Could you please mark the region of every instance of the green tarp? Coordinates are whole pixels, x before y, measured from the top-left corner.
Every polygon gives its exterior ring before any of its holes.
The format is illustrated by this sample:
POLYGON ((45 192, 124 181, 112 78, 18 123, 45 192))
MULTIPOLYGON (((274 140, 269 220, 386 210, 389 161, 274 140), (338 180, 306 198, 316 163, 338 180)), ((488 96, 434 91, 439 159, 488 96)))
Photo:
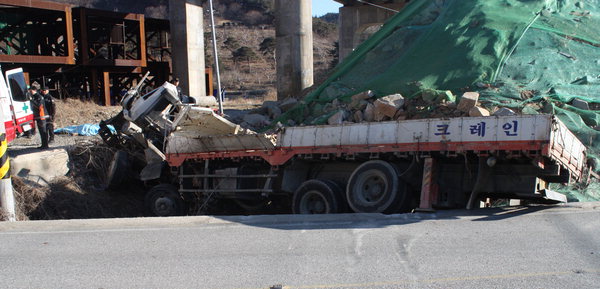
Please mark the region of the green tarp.
POLYGON ((510 107, 521 113, 554 113, 587 145, 591 156, 596 157, 600 149, 599 132, 594 128, 600 125, 599 111, 578 109, 570 104, 575 98, 586 101, 594 107, 600 100, 600 0, 575 1, 569 0, 414 0, 392 18, 377 32, 363 43, 336 68, 328 79, 305 97, 301 103, 278 120, 284 124, 291 119, 296 123, 311 124, 323 124, 334 111, 329 104, 334 100, 349 103, 351 95, 371 89, 379 97, 397 93, 409 98, 420 95, 424 89, 449 90, 458 97, 465 91, 479 91, 481 104, 491 110, 501 107, 510 107))

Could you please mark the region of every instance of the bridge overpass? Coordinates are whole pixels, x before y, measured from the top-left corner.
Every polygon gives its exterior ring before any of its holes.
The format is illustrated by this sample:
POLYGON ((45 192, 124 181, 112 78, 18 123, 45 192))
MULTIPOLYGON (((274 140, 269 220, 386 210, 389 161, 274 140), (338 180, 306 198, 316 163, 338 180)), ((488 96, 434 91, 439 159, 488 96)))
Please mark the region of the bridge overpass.
MULTIPOLYGON (((313 73, 312 0, 275 0, 277 49, 277 87, 278 99, 283 99, 290 96, 298 96, 302 90, 313 85, 313 73)), ((191 95, 204 95, 204 51, 203 34, 196 31, 203 31, 202 0, 169 0, 169 15, 173 43, 180 44, 173 48, 173 73, 183 80, 184 89, 191 95)), ((339 55, 341 60, 351 53, 355 47, 379 29, 384 22, 407 4, 411 0, 333 0, 344 5, 340 10, 339 35, 339 55)))

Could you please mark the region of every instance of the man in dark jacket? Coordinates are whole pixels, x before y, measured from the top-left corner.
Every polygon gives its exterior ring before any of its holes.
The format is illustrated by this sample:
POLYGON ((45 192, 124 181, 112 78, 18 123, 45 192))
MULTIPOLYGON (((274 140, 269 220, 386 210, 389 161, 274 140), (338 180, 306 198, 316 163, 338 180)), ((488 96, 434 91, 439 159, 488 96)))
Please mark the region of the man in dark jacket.
POLYGON ((179 78, 175 78, 173 79, 172 79, 171 83, 176 86, 177 91, 178 95, 179 98, 182 103, 189 103, 189 99, 188 96, 184 95, 180 86, 179 87, 180 80, 179 82, 179 78))
POLYGON ((48 113, 46 121, 46 127, 48 135, 48 143, 52 143, 54 140, 54 123, 56 110, 56 106, 47 86, 44 86, 41 91, 41 94, 43 98, 45 107, 48 113))
POLYGON ((48 114, 45 107, 43 96, 37 92, 37 88, 33 86, 30 87, 31 98, 30 102, 37 128, 39 131, 42 145, 37 148, 44 149, 48 148, 48 136, 46 126, 46 120, 48 114))

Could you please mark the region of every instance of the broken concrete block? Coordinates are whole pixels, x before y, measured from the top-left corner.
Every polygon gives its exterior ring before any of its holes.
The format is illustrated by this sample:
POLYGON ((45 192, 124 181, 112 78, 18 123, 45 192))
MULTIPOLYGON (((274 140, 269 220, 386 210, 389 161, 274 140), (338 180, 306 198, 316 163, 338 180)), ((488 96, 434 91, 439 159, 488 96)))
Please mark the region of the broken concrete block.
POLYGON ((469 116, 474 117, 490 116, 490 112, 487 109, 475 106, 470 109, 468 113, 469 113, 469 116))
POLYGON ((571 103, 572 106, 582 110, 590 110, 590 108, 589 103, 583 100, 576 98, 574 98, 571 103))
POLYGON ((281 116, 282 112, 280 108, 279 107, 275 105, 276 106, 271 106, 267 107, 267 112, 270 118, 274 119, 280 116, 281 116))
POLYGON ((350 108, 357 110, 364 110, 369 102, 365 100, 361 100, 356 102, 351 103, 350 108))
POLYGON ((244 122, 248 123, 250 126, 255 127, 260 127, 265 126, 270 124, 270 122, 267 117, 261 114, 248 114, 243 117, 244 122))
POLYGON ((403 110, 401 110, 397 111, 397 112, 393 118, 393 119, 398 120, 406 120, 407 118, 407 112, 403 110))
POLYGON ((328 118, 328 124, 331 125, 338 125, 343 123, 345 119, 346 115, 346 111, 344 110, 340 110, 328 118))
POLYGON ((512 110, 508 108, 503 108, 505 107, 498 109, 497 111, 492 114, 495 116, 512 116, 517 114, 512 110))
POLYGON ((10 159, 11 173, 14 176, 18 176, 41 185, 46 185, 56 177, 63 176, 67 174, 69 170, 68 166, 69 158, 67 151, 64 149, 54 149, 52 150, 48 150, 26 154, 16 156, 10 159))
POLYGON ((403 97, 399 94, 395 94, 386 96, 376 100, 374 103, 375 109, 375 120, 379 119, 382 120, 384 115, 388 117, 393 118, 398 110, 402 108, 405 102, 403 97))
POLYGON ((369 90, 362 92, 358 94, 352 96, 351 99, 354 101, 365 100, 373 97, 375 94, 373 91, 369 90))
POLYGON ((353 117, 354 122, 359 123, 363 122, 364 120, 364 115, 362 111, 359 110, 354 112, 353 117))
POLYGON ((465 92, 462 96, 459 103, 457 107, 457 109, 463 112, 469 112, 472 108, 476 106, 479 97, 479 93, 475 92, 465 92))
POLYGON ((262 107, 267 108, 273 107, 277 107, 280 105, 275 101, 264 101, 262 105, 262 107))
POLYGON ((290 97, 289 97, 285 99, 279 104, 279 106, 283 112, 286 112, 295 106, 298 102, 298 100, 294 98, 290 97))
POLYGON ((365 109, 364 108, 363 116, 365 121, 370 122, 374 121, 374 114, 374 106, 372 103, 368 103, 365 109))

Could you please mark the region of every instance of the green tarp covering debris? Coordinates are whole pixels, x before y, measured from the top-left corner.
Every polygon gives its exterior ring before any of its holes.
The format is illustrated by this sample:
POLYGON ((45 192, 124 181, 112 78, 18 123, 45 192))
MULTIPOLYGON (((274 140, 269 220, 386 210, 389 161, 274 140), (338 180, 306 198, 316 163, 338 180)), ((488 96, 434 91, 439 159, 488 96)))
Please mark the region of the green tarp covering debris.
MULTIPOLYGON (((378 98, 398 92, 408 99, 431 97, 423 112, 435 111, 435 93, 446 99, 437 101, 453 101, 444 91, 450 90, 458 98, 464 91, 479 91, 480 103, 490 111, 505 107, 524 114, 555 113, 579 138, 588 148, 591 156, 596 158, 600 149, 599 133, 600 115, 597 110, 600 100, 600 0, 577 1, 573 0, 414 0, 392 18, 377 32, 362 44, 338 66, 328 79, 305 97, 296 107, 278 119, 281 123, 312 124, 326 123, 328 117, 338 111, 333 103, 350 103, 352 95, 368 90, 373 90, 378 98), (576 106, 574 102, 584 103, 576 106)), ((581 193, 592 199, 600 199, 598 195, 581 193)), ((434 117, 440 115, 430 114, 417 117, 434 117)))

